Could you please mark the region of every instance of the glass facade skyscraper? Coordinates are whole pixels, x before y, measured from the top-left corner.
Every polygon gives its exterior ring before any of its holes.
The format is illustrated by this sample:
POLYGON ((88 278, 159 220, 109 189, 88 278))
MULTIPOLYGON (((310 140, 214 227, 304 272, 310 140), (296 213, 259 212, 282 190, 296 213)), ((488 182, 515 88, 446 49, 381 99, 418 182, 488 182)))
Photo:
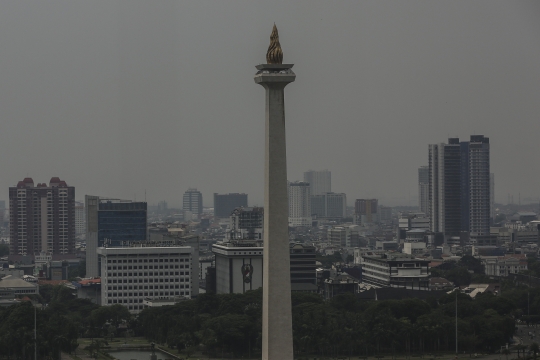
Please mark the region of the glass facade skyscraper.
POLYGON ((143 202, 116 202, 107 201, 99 203, 98 218, 98 241, 99 247, 106 245, 108 247, 121 246, 133 241, 142 241, 146 240, 147 226, 147 203, 143 202))
POLYGON ((129 245, 129 243, 137 241, 145 241, 147 238, 147 202, 136 202, 85 195, 86 225, 86 276, 93 277, 100 276, 99 259, 96 251, 100 247, 120 247, 129 245))

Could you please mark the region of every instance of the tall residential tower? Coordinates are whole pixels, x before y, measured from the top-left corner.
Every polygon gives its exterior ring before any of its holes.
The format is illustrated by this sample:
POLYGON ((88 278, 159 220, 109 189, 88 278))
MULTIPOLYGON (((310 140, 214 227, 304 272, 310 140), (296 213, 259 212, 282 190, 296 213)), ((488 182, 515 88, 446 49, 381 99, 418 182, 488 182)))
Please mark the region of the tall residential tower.
POLYGON ((75 187, 67 185, 65 181, 61 181, 58 177, 52 177, 48 185, 44 183, 35 184, 32 178, 26 178, 15 186, 9 188, 10 226, 10 258, 26 255, 34 256, 44 252, 52 254, 54 258, 60 258, 65 255, 74 253, 75 237, 75 187))
POLYGON ((429 145, 429 210, 431 231, 444 233, 446 239, 468 233, 472 241, 479 245, 490 245, 493 240, 490 236, 490 167, 489 138, 482 135, 472 135, 469 142, 460 142, 458 138, 450 138, 447 143, 429 145))

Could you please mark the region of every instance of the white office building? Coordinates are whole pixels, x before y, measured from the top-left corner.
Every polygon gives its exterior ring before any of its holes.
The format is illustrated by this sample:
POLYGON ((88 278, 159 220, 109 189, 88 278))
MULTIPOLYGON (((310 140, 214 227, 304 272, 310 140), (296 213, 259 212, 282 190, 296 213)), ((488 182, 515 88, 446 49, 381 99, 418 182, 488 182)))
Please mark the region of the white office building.
POLYGON ((311 207, 310 184, 306 182, 290 182, 288 185, 288 193, 289 215, 288 219, 290 227, 299 227, 303 226, 308 227, 312 227, 311 207))
POLYGON ((97 252, 101 260, 101 302, 104 306, 116 304, 121 304, 127 307, 130 312, 137 314, 144 308, 144 299, 170 299, 178 297, 185 297, 189 298, 198 296, 198 255, 195 248, 188 246, 134 247, 120 248, 98 248, 97 252))
POLYGON ((327 170, 317 171, 310 170, 304 173, 304 181, 310 184, 311 191, 311 195, 320 195, 331 192, 331 172, 327 170))
POLYGON ((244 240, 240 241, 219 242, 211 247, 215 256, 216 278, 216 294, 240 293, 244 293, 249 290, 255 290, 262 286, 263 256, 263 241, 244 240))

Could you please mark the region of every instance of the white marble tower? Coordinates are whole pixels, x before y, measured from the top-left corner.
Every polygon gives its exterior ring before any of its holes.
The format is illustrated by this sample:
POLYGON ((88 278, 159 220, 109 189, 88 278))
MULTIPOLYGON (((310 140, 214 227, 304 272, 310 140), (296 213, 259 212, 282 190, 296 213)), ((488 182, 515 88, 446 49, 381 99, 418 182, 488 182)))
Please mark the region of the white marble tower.
POLYGON ((293 354, 290 271, 288 229, 288 203, 285 128, 284 87, 294 81, 296 76, 292 71, 293 64, 282 64, 282 55, 277 29, 274 25, 267 54, 267 63, 256 66, 258 71, 254 79, 256 83, 261 85, 266 89, 265 154, 265 192, 264 215, 263 289, 263 299, 262 360, 293 360, 293 354))

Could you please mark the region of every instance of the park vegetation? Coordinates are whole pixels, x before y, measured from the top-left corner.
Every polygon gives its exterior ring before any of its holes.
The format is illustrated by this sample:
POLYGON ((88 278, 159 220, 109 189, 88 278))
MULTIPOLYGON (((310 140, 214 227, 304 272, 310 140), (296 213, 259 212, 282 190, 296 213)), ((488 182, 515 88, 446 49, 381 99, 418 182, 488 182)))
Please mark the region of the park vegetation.
MULTIPOLYGON (((469 295, 450 293, 439 298, 367 301, 350 294, 340 295, 326 302, 316 293, 293 293, 292 300, 294 349, 297 357, 384 356, 395 354, 418 356, 430 353, 454 352, 455 348, 455 313, 457 297, 458 348, 460 352, 472 353, 497 351, 512 339, 517 320, 535 326, 540 323, 540 288, 504 282, 498 297, 490 293, 479 294, 473 300, 469 295)), ((120 336, 141 336, 164 347, 174 348, 186 354, 202 351, 213 357, 260 357, 261 343, 262 291, 258 290, 240 294, 202 294, 196 299, 183 301, 173 306, 146 309, 135 317, 122 305, 100 307, 85 299, 77 299, 73 291, 66 286, 40 286, 40 295, 33 296, 33 300, 44 305, 36 311, 28 300, 7 308, 0 308, 0 358, 19 359, 32 359, 34 354, 34 310, 37 322, 37 351, 39 359, 59 359, 60 352, 72 353, 78 351, 78 339, 82 337, 95 339, 92 344, 105 344, 120 336)))
MULTIPOLYGON (((437 301, 433 298, 427 301, 412 299, 381 301, 365 301, 357 299, 353 294, 341 295, 324 302, 319 295, 307 293, 294 293, 292 297, 293 311, 293 334, 294 348, 297 356, 368 356, 397 353, 410 354, 455 351, 455 294, 445 295, 437 301)), ((212 356, 254 356, 260 353, 261 343, 261 318, 262 294, 260 290, 239 294, 215 295, 206 293, 195 300, 182 302, 174 306, 146 309, 138 317, 135 332, 157 343, 182 350, 200 345, 212 356)), ((521 314, 518 307, 522 305, 522 293, 507 297, 482 294, 473 299, 467 295, 458 293, 458 342, 460 351, 475 352, 494 352, 511 339, 515 330, 515 316, 521 314)))

